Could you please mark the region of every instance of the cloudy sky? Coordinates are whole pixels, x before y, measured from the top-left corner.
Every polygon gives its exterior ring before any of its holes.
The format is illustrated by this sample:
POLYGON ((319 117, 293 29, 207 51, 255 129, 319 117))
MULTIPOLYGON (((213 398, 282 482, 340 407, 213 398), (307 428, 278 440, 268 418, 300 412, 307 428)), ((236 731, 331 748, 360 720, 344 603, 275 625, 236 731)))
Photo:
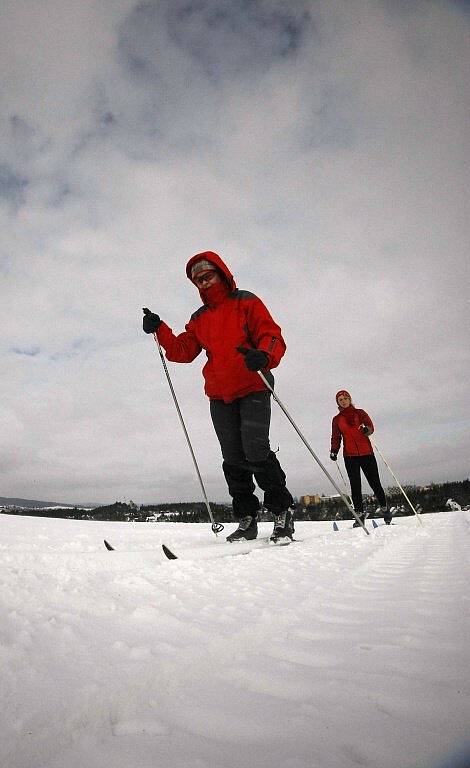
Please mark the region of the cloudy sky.
MULTIPOLYGON (((221 253, 241 287, 260 295, 282 327, 289 348, 276 374, 277 393, 322 461, 335 473, 327 454, 337 389, 346 388, 375 421, 377 444, 403 484, 469 478, 469 283, 468 108, 470 101, 470 5, 462 0, 220 0, 4 0, 1 11, 0 215, 1 495, 79 503, 133 499, 136 503, 201 499, 201 493, 153 338, 141 333, 141 307, 150 306, 178 333, 201 301, 184 274, 187 258, 207 248, 221 253)), ((168 364, 211 500, 228 500, 201 378, 202 355, 190 365, 168 364)), ((279 408, 274 405, 271 435, 293 495, 330 491, 330 486, 279 408)), ((379 458, 384 485, 394 484, 379 458)))

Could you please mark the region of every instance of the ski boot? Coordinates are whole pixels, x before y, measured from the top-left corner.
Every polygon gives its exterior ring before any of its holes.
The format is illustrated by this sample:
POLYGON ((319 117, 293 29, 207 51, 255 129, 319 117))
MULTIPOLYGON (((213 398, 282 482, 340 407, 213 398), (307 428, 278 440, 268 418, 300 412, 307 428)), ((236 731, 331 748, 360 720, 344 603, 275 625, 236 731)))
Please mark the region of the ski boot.
POLYGON ((386 506, 380 508, 380 513, 383 517, 385 525, 390 525, 392 520, 392 515, 391 513, 386 506))
MULTIPOLYGON (((364 511, 366 512, 358 513, 358 517, 359 517, 363 524, 365 524, 365 520, 366 520, 368 516, 368 511, 364 511)), ((352 527, 355 528, 360 527, 360 523, 356 520, 355 519, 352 527)))
POLYGON ((274 515, 274 527, 273 532, 270 537, 270 542, 276 543, 281 539, 287 538, 293 540, 294 527, 293 522, 293 516, 291 510, 289 509, 277 515, 274 515))
POLYGON ((233 542, 247 540, 253 540, 257 538, 258 533, 257 520, 257 516, 247 515, 247 516, 240 518, 238 528, 232 533, 225 538, 229 543, 233 542))

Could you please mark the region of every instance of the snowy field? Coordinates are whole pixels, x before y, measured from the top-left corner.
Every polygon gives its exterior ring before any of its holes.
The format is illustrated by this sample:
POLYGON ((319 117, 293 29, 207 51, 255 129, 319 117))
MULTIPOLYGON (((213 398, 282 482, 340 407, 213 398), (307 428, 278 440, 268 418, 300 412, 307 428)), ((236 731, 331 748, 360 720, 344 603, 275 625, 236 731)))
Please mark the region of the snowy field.
MULTIPOLYGON (((470 513, 464 511, 425 515, 422 528, 414 518, 400 518, 392 527, 380 526, 367 536, 344 521, 335 533, 331 523, 297 522, 297 536, 305 541, 283 548, 224 543, 232 524, 216 539, 209 525, 91 522, 0 515, 0 602, 1 726, 0 765, 4 768, 245 768, 467 768, 470 764, 470 626, 469 593, 470 513), (166 560, 160 548, 163 541, 181 557, 176 561, 166 560), (104 537, 117 548, 113 553, 104 549, 104 537)), ((263 523, 260 533, 268 535, 272 525, 263 523)))

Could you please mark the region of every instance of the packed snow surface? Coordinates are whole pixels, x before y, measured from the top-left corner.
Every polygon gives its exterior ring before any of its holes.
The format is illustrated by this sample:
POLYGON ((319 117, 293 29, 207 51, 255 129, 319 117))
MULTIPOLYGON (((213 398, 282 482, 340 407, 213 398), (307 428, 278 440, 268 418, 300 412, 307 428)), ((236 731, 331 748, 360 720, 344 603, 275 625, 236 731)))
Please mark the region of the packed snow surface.
MULTIPOLYGON (((301 541, 285 548, 224 542, 231 525, 218 537, 204 524, 92 522, 0 515, 0 609, 1 719, 0 765, 4 768, 237 768, 423 768, 469 766, 470 680, 470 626, 469 593, 470 512, 455 511, 424 515, 422 527, 414 516, 365 533, 342 521, 336 533, 330 523, 298 522, 296 534, 301 541), (171 562, 162 554, 162 541, 180 557, 171 562), (104 549, 103 538, 115 546, 113 553, 104 549)), ((262 522, 259 535, 268 536, 272 525, 262 522)))

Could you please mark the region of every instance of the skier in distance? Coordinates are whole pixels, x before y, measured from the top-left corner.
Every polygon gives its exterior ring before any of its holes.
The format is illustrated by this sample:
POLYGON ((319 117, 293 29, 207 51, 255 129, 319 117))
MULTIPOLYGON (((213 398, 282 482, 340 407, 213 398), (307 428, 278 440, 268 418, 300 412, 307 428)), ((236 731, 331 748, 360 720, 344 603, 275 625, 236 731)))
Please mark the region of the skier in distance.
MULTIPOLYGON (((384 490, 381 484, 376 460, 369 437, 375 430, 370 416, 363 410, 355 407, 352 403, 350 394, 345 390, 340 390, 336 395, 336 401, 339 411, 332 420, 330 459, 335 461, 342 442, 344 463, 351 484, 351 496, 355 512, 364 521, 367 515, 364 511, 361 484, 361 469, 364 474, 380 505, 380 511, 387 526, 391 521, 391 515, 388 509, 384 490)), ((359 523, 355 521, 352 527, 358 527, 359 523)))
POLYGON ((270 446, 269 435, 271 412, 271 393, 257 373, 261 369, 272 387, 274 379, 270 370, 278 365, 286 349, 281 330, 262 301, 251 292, 238 289, 230 270, 219 255, 210 250, 192 256, 186 266, 186 276, 199 290, 202 306, 193 313, 183 332, 177 335, 153 312, 143 317, 143 330, 147 333, 155 333, 170 362, 190 363, 204 350, 208 358, 203 368, 205 392, 209 399, 211 419, 220 444, 223 461, 222 467, 232 501, 233 516, 239 526, 226 539, 231 542, 256 539, 258 532, 258 516, 260 502, 256 494, 254 479, 264 494, 263 507, 273 516, 274 526, 271 539, 274 543, 283 538, 292 539, 294 529, 291 508, 294 500, 286 486, 286 476, 270 446))

